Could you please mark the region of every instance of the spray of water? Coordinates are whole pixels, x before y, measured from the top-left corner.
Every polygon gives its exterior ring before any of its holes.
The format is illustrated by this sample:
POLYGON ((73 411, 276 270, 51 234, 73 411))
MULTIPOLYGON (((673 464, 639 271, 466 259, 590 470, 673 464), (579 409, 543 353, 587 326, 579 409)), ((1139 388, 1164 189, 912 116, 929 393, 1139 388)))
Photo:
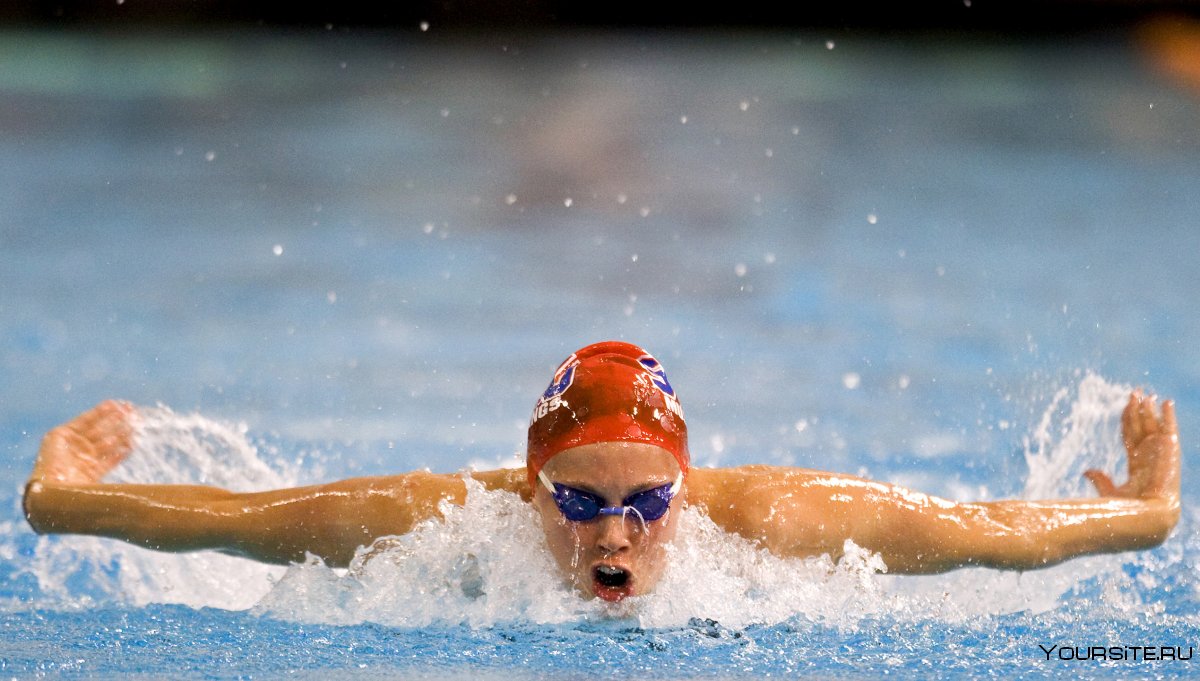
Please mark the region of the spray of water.
MULTIPOLYGON (((35 577, 48 606, 86 607, 96 602, 115 601, 138 605, 163 602, 244 610, 260 600, 283 569, 212 552, 171 555, 157 553, 105 539, 85 537, 39 537, 34 553, 24 569, 35 577)), ((238 490, 262 489, 292 485, 296 477, 280 462, 268 467, 258 449, 249 443, 246 425, 233 426, 196 415, 177 414, 164 407, 139 409, 134 450, 107 479, 118 482, 207 484, 238 490)))
POLYGON ((1115 477, 1124 478, 1124 452, 1120 432, 1120 415, 1131 391, 1131 386, 1109 383, 1097 375, 1089 373, 1085 375, 1075 389, 1063 388, 1057 391, 1033 432, 1025 438, 1025 456, 1030 470, 1025 487, 1025 499, 1041 499, 1062 496, 1087 496, 1093 494, 1082 474, 1087 468, 1095 468, 1116 472, 1115 477))

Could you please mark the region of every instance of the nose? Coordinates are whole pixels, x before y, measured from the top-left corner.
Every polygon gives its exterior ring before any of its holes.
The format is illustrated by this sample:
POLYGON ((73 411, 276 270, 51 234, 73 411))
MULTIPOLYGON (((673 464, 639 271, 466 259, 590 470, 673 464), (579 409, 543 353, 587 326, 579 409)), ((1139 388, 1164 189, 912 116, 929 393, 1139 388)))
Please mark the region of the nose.
POLYGON ((610 554, 631 547, 630 530, 626 523, 623 515, 603 515, 599 520, 600 525, 597 540, 597 547, 610 554))

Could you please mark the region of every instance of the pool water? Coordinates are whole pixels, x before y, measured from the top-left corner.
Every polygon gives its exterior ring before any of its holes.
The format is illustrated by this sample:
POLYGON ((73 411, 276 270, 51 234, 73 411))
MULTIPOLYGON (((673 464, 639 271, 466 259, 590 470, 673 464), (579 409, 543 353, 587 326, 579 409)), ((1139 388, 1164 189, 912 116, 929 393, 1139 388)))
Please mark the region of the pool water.
POLYGON ((1044 649, 1139 646, 1187 652, 1200 644, 1200 537, 1189 463, 1200 440, 1200 313, 1200 230, 1200 90, 1170 79, 1128 35, 1081 36, 1031 43, 788 34, 578 34, 469 38, 416 30, 395 34, 111 34, 6 32, 0 42, 0 438, 0 506, 0 673, 13 677, 366 678, 617 678, 1189 676, 1192 660, 1066 660, 1044 649), (94 538, 33 536, 20 515, 20 492, 43 432, 107 396, 133 400, 151 417, 122 479, 201 482, 250 489, 423 468, 445 471, 519 463, 529 411, 557 363, 581 344, 616 337, 646 345, 664 364, 686 407, 697 465, 783 464, 852 472, 960 500, 1087 494, 1081 470, 1120 465, 1117 416, 1125 391, 1139 385, 1177 399, 1185 464, 1183 520, 1168 542, 1152 552, 1087 558, 1028 574, 973 570, 917 579, 874 574, 877 558, 856 552, 839 566, 773 559, 687 514, 677 560, 660 591, 616 612, 570 595, 525 547, 538 539, 528 510, 506 495, 474 492, 464 513, 410 535, 388 560, 345 573, 314 565, 273 568, 213 554, 165 556, 94 538))

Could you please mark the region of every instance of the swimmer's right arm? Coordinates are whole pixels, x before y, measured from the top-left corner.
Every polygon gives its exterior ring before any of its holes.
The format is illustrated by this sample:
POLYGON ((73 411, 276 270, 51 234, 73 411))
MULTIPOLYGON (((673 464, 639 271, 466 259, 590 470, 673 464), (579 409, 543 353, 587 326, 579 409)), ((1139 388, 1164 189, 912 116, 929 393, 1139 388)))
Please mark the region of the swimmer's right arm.
MULTIPOLYGON (((322 485, 249 493, 236 493, 212 487, 188 485, 105 484, 102 480, 131 450, 133 406, 110 400, 53 430, 45 437, 26 490, 23 506, 30 525, 39 533, 66 533, 110 537, 152 549, 172 552, 214 550, 279 565, 304 560, 307 552, 318 556, 331 566, 347 566, 360 545, 368 545, 377 537, 406 533, 422 521, 441 515, 438 507, 443 500, 462 505, 467 491, 461 476, 418 472, 395 476, 356 478, 322 485)), ((523 470, 503 470, 472 474, 487 487, 520 492, 524 482, 523 470)))

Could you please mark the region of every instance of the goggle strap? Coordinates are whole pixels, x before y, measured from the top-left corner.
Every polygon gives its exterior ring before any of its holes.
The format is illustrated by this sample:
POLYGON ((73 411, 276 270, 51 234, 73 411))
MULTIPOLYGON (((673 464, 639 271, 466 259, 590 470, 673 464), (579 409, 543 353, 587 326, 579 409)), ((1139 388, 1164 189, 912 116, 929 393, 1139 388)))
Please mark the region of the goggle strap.
POLYGON ((545 474, 543 470, 539 470, 537 478, 550 493, 553 497, 558 493, 553 484, 545 474))

